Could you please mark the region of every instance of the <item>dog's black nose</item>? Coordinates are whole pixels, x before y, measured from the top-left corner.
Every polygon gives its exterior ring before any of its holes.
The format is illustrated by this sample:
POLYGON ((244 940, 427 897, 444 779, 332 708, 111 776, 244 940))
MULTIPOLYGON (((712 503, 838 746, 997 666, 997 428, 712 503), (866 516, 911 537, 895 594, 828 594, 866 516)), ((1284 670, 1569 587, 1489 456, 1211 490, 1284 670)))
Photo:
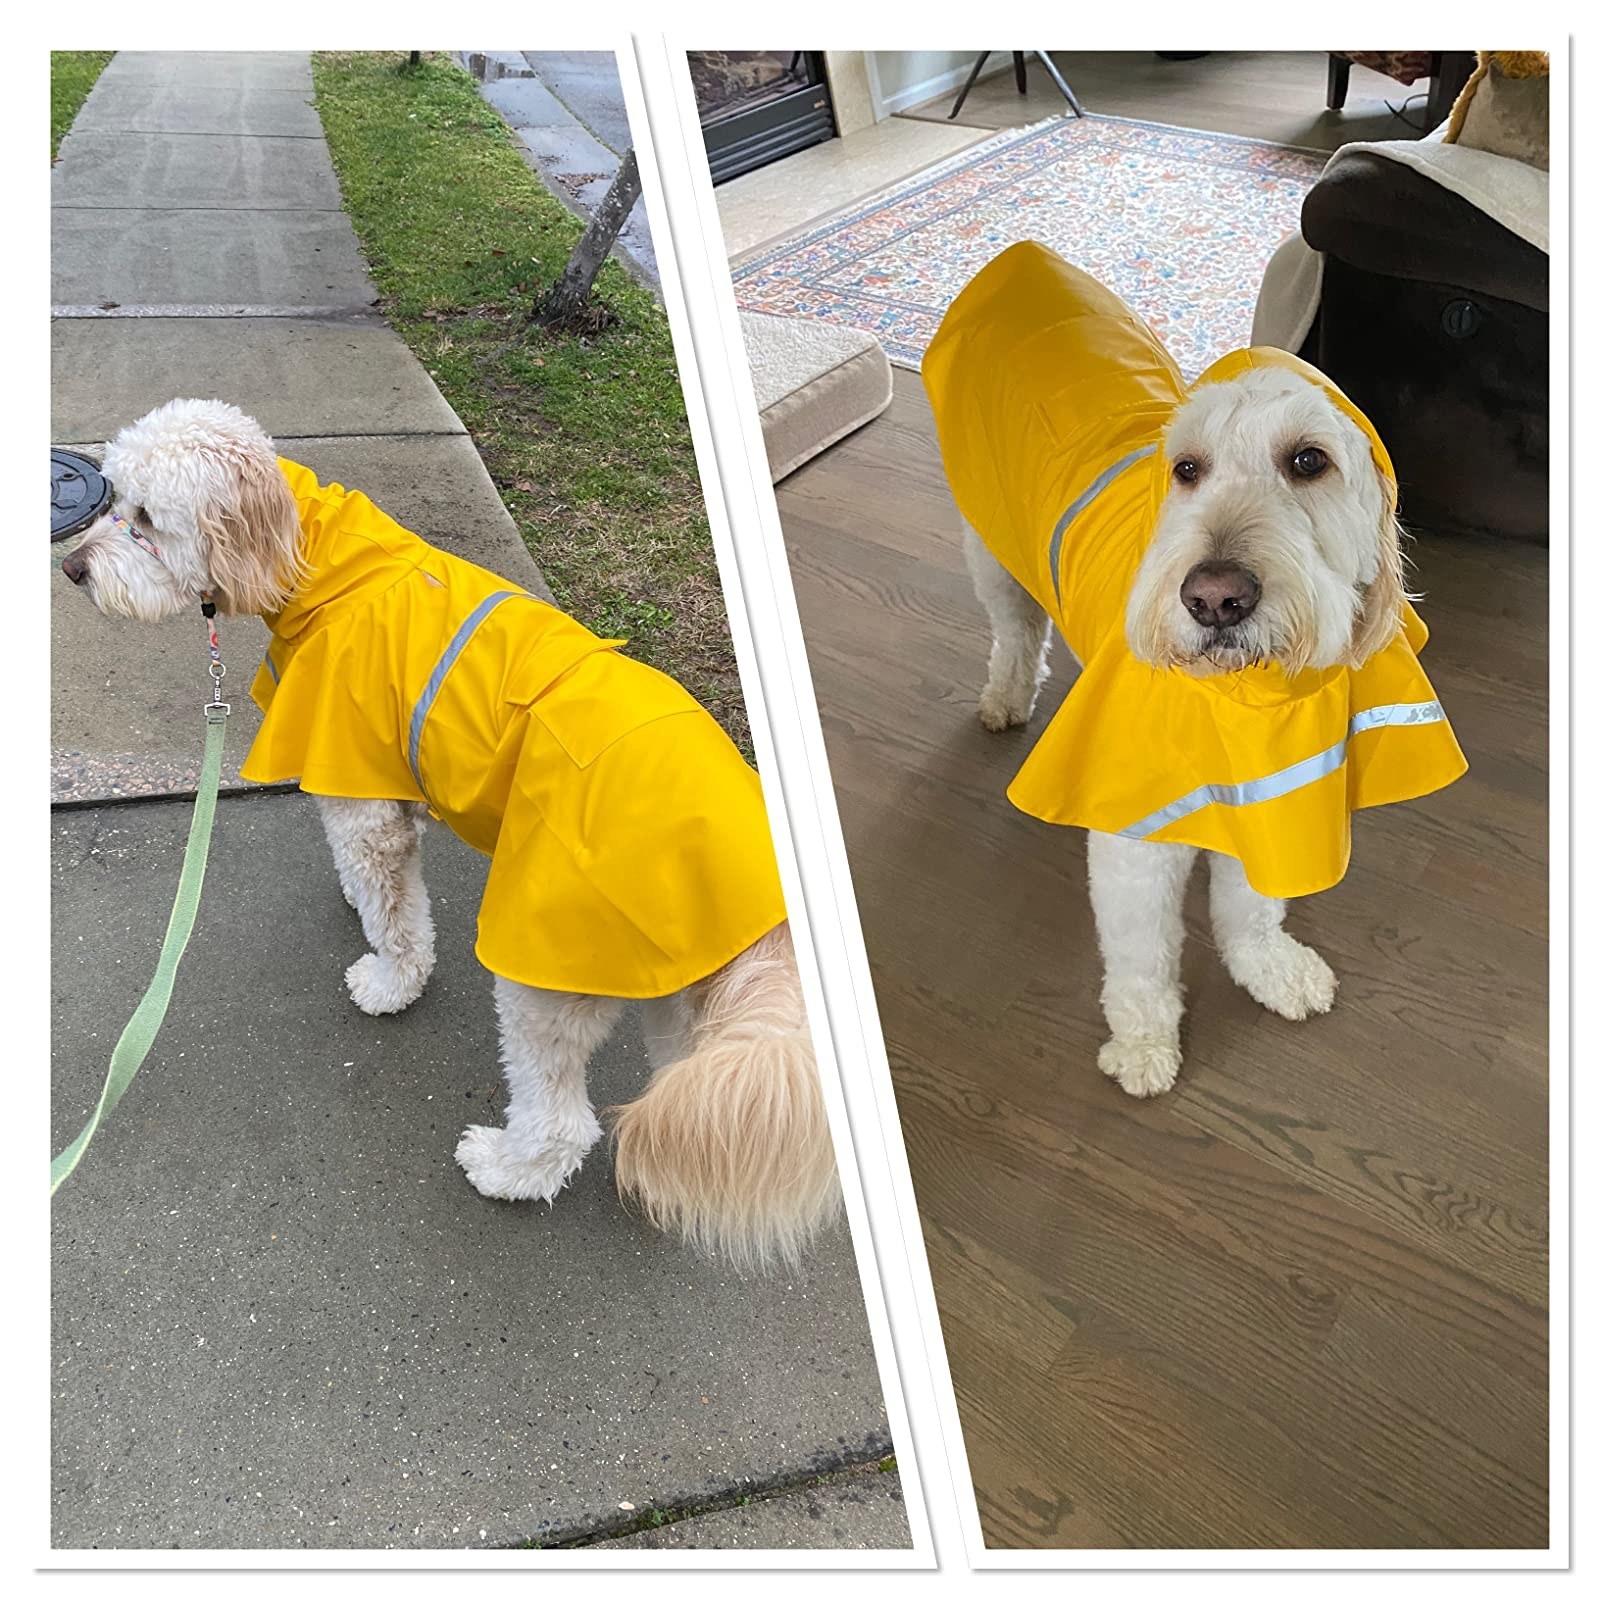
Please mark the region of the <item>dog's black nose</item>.
POLYGON ((76 585, 81 585, 88 575, 88 564, 81 555, 75 553, 67 556, 63 561, 61 568, 63 574, 76 585))
POLYGON ((1203 627, 1218 629, 1239 623, 1249 617, 1259 601, 1260 585, 1256 576, 1238 563, 1230 561, 1203 561, 1192 567, 1181 585, 1179 597, 1192 618, 1203 627))

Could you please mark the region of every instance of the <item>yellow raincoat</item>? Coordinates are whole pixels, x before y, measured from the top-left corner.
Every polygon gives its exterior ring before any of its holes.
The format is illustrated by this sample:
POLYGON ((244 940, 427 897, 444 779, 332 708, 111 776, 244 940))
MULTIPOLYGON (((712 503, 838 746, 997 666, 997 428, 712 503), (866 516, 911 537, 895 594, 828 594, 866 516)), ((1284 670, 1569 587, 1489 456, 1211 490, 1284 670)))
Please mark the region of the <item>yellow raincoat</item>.
POLYGON ((640 998, 669 994, 715 971, 783 920, 785 911, 758 777, 709 714, 676 681, 617 652, 623 641, 601 639, 558 610, 475 565, 426 544, 362 496, 280 460, 299 510, 309 576, 282 611, 266 619, 274 637, 251 691, 265 718, 241 772, 252 782, 298 779, 307 793, 420 802, 492 862, 479 912, 476 954, 486 968, 516 982, 547 989, 640 998))
MULTIPOLYGON (((922 372, 938 428, 947 475, 959 510, 1004 567, 1050 615, 1084 670, 1008 789, 1017 808, 1049 822, 1200 848, 1238 858, 1257 891, 1276 898, 1311 894, 1340 882, 1349 860, 1351 811, 1428 794, 1462 775, 1465 761, 1417 657, 1427 630, 1408 603, 1397 638, 1359 668, 1310 669, 1288 677, 1276 663, 1202 679, 1136 660, 1123 631, 1126 600, 1166 491, 1169 473, 1160 442, 1166 423, 1189 393, 1176 366, 1146 324, 1113 293, 1042 246, 1028 241, 1009 248, 975 276, 949 309, 924 358, 922 372)), ((1286 352, 1258 347, 1222 357, 1196 383, 1222 382, 1252 368, 1279 366, 1317 382, 1370 439, 1375 463, 1392 484, 1393 467, 1371 424, 1325 376, 1286 352)))

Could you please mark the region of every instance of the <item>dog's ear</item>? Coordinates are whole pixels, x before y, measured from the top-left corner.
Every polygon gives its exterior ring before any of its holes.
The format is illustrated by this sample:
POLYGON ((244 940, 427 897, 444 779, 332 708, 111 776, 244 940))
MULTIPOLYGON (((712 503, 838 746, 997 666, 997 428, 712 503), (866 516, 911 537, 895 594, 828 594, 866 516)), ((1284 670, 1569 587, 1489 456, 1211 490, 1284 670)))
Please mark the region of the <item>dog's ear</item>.
POLYGON ((199 510, 199 528, 206 542, 208 567, 219 605, 226 613, 273 613, 285 603, 300 577, 299 522, 295 501, 276 459, 255 451, 243 451, 231 457, 220 488, 199 510))
POLYGON ((1378 533, 1377 569, 1373 578, 1364 588, 1361 611, 1354 624, 1349 652, 1349 665, 1359 667, 1393 640, 1402 625, 1402 608, 1407 596, 1405 586, 1405 561, 1402 543, 1403 535, 1396 513, 1396 490, 1386 478, 1383 483, 1383 505, 1378 533))

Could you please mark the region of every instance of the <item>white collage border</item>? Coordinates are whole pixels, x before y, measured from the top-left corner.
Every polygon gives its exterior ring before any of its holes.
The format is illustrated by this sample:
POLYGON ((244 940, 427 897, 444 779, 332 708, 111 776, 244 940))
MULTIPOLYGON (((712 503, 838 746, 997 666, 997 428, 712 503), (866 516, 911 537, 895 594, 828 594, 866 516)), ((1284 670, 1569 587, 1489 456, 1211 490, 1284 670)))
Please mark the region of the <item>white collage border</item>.
MULTIPOLYGON (((774 840, 794 917, 805 991, 817 1031, 830 1117, 836 1130, 857 1260, 917 1551, 488 1552, 64 1552, 48 1549, 48 1490, 35 1449, 14 1450, 4 1469, 13 1504, 28 1511, 12 1538, 12 1568, 70 1590, 93 1580, 45 1568, 119 1568, 118 1585, 166 1593, 173 1582, 148 1569, 307 1568, 298 1585, 391 1589, 398 1573, 647 1568, 666 1594, 690 1593, 690 1570, 763 1568, 781 1589, 817 1583, 804 1568, 873 1569, 873 1585, 1028 1581, 1018 1568, 1098 1572, 1135 1593, 1173 1568, 1220 1595, 1230 1572, 1253 1578, 1286 1570, 1338 1582, 1341 1568, 1383 1569, 1408 1587, 1504 1585, 1493 1569, 1561 1568, 1571 1547, 1570 1217, 1556 1200, 1570 1192, 1571 1009, 1589 997, 1573 985, 1569 919, 1579 882, 1595 895, 1594 846, 1571 835, 1571 781, 1596 777, 1593 740, 1574 751, 1570 598, 1579 572, 1571 537, 1572 339, 1584 330, 1572 314, 1569 245, 1582 239, 1584 215, 1569 215, 1574 174, 1561 133, 1571 127, 1569 24, 1523 6, 1517 26, 1553 39, 1551 315, 1552 355, 1550 809, 1551 1551, 987 1551, 983 1547, 894 1098, 795 604, 683 52, 716 39, 752 44, 763 27, 742 8, 708 7, 692 21, 653 7, 611 5, 584 18, 541 19, 518 6, 465 4, 447 20, 471 42, 510 43, 534 26, 556 44, 592 46, 621 25, 675 30, 614 39, 631 118, 653 136, 639 142, 639 161, 760 767, 784 798, 773 806, 774 840)), ((438 32, 440 17, 402 4, 380 18, 287 0, 274 14, 218 14, 186 2, 143 16, 86 0, 57 44, 108 43, 130 48, 371 48, 414 43, 417 29, 438 32)), ((48 1207, 28 1161, 13 1162, 14 1213, 31 1235, 22 1291, 40 1310, 10 1337, 20 1388, 12 1403, 32 1441, 48 1438, 48 1363, 48 1207)), ((920 8, 875 8, 866 42, 860 9, 811 6, 796 21, 831 45, 903 48, 907 41, 972 44, 973 20, 920 8)), ((48 425, 34 399, 48 382, 48 342, 35 317, 5 406, 7 447, 18 482, 48 425)), ((1314 48, 1315 21, 1239 11, 1208 30, 1253 47, 1314 48)), ((4 116, 15 150, 27 151, 44 116, 41 51, 22 48, 21 86, 4 116)), ((1363 5, 1342 8, 1339 27, 1380 37, 1436 27, 1435 12, 1363 5)), ((1472 1, 1452 8, 1449 30, 1459 45, 1504 31, 1504 14, 1472 1)), ((1071 19, 1081 48, 1127 48, 1128 22, 1103 15, 1071 19)), ((48 953, 37 939, 17 956, 17 993, 48 997, 48 953)), ((21 216, 44 215, 44 178, 20 171, 5 181, 21 216)), ((984 6, 984 31, 1022 30, 1044 17, 1042 7, 984 6)), ((49 1023, 41 1000, 21 1031, 27 1068, 44 1057, 49 1023)), ((45 252, 5 270, 26 304, 42 290, 45 252)), ((21 651, 49 652, 44 608, 20 608, 21 651)), ((9 795, 18 838, 40 823, 35 799, 9 795)), ((1191 12, 1161 7, 1169 38, 1196 41, 1191 12)), ((42 699, 20 709, 14 722, 42 747, 42 699)), ((47 905, 48 865, 36 858, 19 869, 47 905)), ((28 1084, 28 1105, 42 1107, 47 1083, 28 1084)))

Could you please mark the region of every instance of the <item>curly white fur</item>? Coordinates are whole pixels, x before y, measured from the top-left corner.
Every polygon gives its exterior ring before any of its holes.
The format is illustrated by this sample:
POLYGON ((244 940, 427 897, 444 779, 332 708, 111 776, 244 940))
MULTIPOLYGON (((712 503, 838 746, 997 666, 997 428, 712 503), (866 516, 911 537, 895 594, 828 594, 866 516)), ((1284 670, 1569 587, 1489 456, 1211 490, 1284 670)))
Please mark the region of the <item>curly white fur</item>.
MULTIPOLYGON (((1392 487, 1375 467, 1368 438, 1317 386, 1294 374, 1265 369, 1200 389, 1173 417, 1164 440, 1169 471, 1182 459, 1198 464, 1196 480, 1173 482, 1130 593, 1125 626, 1133 653, 1153 664, 1201 676, 1273 660, 1288 670, 1360 663, 1395 637, 1405 596, 1401 542, 1392 487), (1259 581, 1259 600, 1249 617, 1227 629, 1204 628, 1185 609, 1179 590, 1191 567, 1214 559, 1239 562, 1259 581), (1309 446, 1323 452, 1328 466, 1312 478, 1291 471, 1294 456, 1309 446)), ((1104 966, 1103 1009, 1111 1036, 1099 1053, 1100 1068, 1136 1097, 1160 1094, 1175 1084, 1181 1063, 1183 897, 1196 853, 1191 847, 1089 833, 1090 891, 1104 966)), ((1321 956, 1282 931, 1286 903, 1256 894, 1232 857, 1211 857, 1211 917, 1217 948, 1231 977, 1265 1007, 1293 1021, 1328 1011, 1338 980, 1321 956)), ((1028 720, 1047 672, 1049 619, 968 529, 964 545, 976 592, 989 616, 993 638, 988 677, 978 705, 981 722, 995 732, 1028 720)))
POLYGON ((87 529, 71 554, 87 573, 79 582, 103 614, 146 622, 161 621, 195 605, 203 594, 212 594, 224 613, 270 613, 280 608, 300 578, 299 527, 294 501, 279 467, 273 442, 253 419, 224 402, 180 399, 165 404, 123 430, 107 445, 102 467, 115 492, 110 510, 87 529), (149 536, 162 552, 158 560, 116 528, 109 513, 117 513, 149 536))
POLYGON ((1126 628, 1130 646, 1140 659, 1201 675, 1277 660, 1287 671, 1360 662, 1392 638, 1399 625, 1402 594, 1399 534, 1391 489, 1373 464, 1370 440, 1321 388, 1296 374, 1268 368, 1200 388, 1173 417, 1164 440, 1169 471, 1181 460, 1195 463, 1199 476, 1193 484, 1174 477, 1127 603, 1126 628), (1186 574, 1200 561, 1233 560, 1252 572, 1260 582, 1260 601, 1248 619, 1225 631, 1201 627, 1183 606, 1179 591, 1186 574), (1303 480, 1290 469, 1296 453, 1311 446, 1323 452, 1329 465, 1319 475, 1303 480))
MULTIPOLYGON (((789 932, 785 923, 686 993, 647 1005, 654 1074, 643 1096, 617 1111, 617 1184, 660 1225, 742 1267, 793 1261, 838 1214, 840 1199, 831 1140, 789 932)), ((63 562, 63 571, 107 615, 151 623, 175 615, 210 593, 223 611, 274 613, 292 593, 303 572, 297 512, 270 438, 244 412, 218 401, 174 400, 121 431, 104 453, 115 496, 111 510, 137 527, 160 551, 155 557, 103 515, 63 562)), ((542 991, 496 978, 501 1061, 510 1095, 504 1127, 468 1127, 455 1157, 480 1193, 499 1199, 552 1201, 604 1131, 584 1088, 587 1064, 619 1018, 622 1000, 542 991)), ((344 896, 359 915, 370 948, 344 975, 353 1003, 371 1016, 400 1012, 419 998, 435 965, 434 929, 421 864, 422 808, 406 802, 318 796, 318 805, 344 896)))

